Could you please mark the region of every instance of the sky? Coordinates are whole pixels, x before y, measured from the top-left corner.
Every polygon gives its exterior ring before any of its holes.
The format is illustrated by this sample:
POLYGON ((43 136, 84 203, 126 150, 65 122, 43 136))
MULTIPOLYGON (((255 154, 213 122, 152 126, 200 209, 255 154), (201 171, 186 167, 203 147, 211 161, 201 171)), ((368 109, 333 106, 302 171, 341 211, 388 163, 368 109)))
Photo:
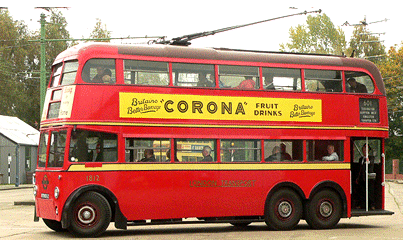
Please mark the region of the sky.
MULTIPOLYGON (((403 38, 403 33, 400 25, 403 21, 403 14, 398 0, 366 1, 339 0, 335 1, 300 1, 284 1, 252 0, 245 1, 197 0, 177 1, 144 0, 87 1, 83 0, 57 1, 34 0, 36 1, 0 0, 0 7, 7 7, 14 20, 24 21, 33 32, 40 29, 39 21, 41 13, 48 13, 43 10, 34 7, 69 7, 69 9, 60 9, 68 24, 67 28, 72 38, 88 38, 94 27, 98 17, 114 38, 154 36, 165 36, 169 39, 183 35, 235 26, 307 11, 312 11, 320 9, 329 17, 335 26, 340 27, 345 33, 347 43, 350 39, 354 26, 342 26, 346 21, 352 24, 356 24, 365 19, 369 23, 387 19, 389 20, 368 25, 368 30, 373 33, 385 33, 378 35, 388 49, 395 44, 401 45, 403 38)), ((192 47, 220 47, 253 50, 272 51, 279 51, 279 44, 289 42, 289 29, 298 25, 306 24, 307 15, 300 15, 258 24, 251 26, 217 34, 192 41, 192 47)), ((114 43, 132 43, 134 40, 115 40, 114 43)), ((143 39, 134 42, 147 42, 143 39)))

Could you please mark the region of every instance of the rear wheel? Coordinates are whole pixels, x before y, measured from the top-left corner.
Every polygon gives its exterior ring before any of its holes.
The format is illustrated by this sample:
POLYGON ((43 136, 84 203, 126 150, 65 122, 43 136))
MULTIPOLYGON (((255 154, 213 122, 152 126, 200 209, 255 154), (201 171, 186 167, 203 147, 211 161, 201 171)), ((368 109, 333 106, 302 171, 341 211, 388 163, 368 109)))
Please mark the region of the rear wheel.
POLYGON ((78 198, 73 205, 72 212, 72 216, 71 223, 69 229, 74 235, 86 237, 95 237, 101 235, 107 228, 111 220, 112 213, 111 208, 107 200, 101 194, 94 192, 88 192, 78 198))
POLYGON ((338 194, 331 190, 323 190, 315 194, 313 198, 309 201, 305 209, 306 220, 310 227, 316 229, 325 229, 334 228, 340 220, 342 213, 342 202, 338 194))
POLYGON ((303 210, 303 206, 300 198, 298 194, 294 191, 290 189, 281 189, 274 193, 270 198, 266 200, 265 215, 265 223, 271 228, 275 230, 289 230, 294 228, 299 222, 302 216, 303 210))

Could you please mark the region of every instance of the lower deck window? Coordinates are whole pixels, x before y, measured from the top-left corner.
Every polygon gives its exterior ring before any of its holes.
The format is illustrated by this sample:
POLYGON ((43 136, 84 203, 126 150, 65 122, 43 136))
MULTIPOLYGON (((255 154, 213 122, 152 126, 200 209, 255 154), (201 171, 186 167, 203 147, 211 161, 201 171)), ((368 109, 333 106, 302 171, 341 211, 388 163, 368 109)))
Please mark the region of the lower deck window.
POLYGON ((128 162, 170 162, 170 139, 144 139, 126 138, 125 157, 125 161, 128 162))
POLYGON ((175 142, 176 152, 176 156, 180 162, 216 162, 215 151, 215 140, 205 139, 177 139, 175 142))
POLYGON ((310 161, 342 161, 344 160, 343 149, 343 144, 344 142, 340 140, 308 140, 307 143, 307 160, 310 161))
POLYGON ((261 145, 260 140, 221 140, 221 162, 261 162, 261 145))
POLYGON ((117 135, 115 134, 101 132, 81 130, 77 130, 72 132, 71 136, 70 145, 69 160, 72 162, 117 162, 117 135))
POLYGON ((266 140, 264 143, 264 161, 267 162, 292 161, 303 161, 303 140, 266 140))
POLYGON ((159 162, 166 163, 170 162, 197 163, 221 162, 225 163, 256 162, 254 163, 264 162, 268 163, 273 162, 282 163, 314 161, 344 161, 344 147, 345 141, 341 140, 312 140, 290 139, 268 139, 264 140, 260 139, 185 139, 133 138, 125 138, 125 162, 159 162))

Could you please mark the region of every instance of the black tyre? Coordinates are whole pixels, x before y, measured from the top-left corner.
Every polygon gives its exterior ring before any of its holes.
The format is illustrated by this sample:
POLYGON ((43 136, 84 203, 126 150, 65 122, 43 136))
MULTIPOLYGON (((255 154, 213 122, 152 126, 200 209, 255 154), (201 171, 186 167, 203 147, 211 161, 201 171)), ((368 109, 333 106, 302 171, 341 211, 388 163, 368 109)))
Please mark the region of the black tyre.
POLYGON ((94 192, 87 192, 76 200, 71 209, 72 213, 72 217, 69 229, 74 235, 84 237, 95 237, 100 235, 105 232, 110 223, 112 214, 111 208, 107 200, 101 194, 94 192))
POLYGON ((63 229, 61 223, 61 222, 54 220, 47 219, 43 219, 43 220, 47 227, 48 227, 53 230, 57 232, 60 232, 67 231, 67 229, 63 229))
POLYGON ((274 193, 270 198, 266 200, 265 215, 265 222, 271 229, 278 230, 289 230, 294 228, 299 222, 302 216, 303 212, 303 206, 300 198, 298 194, 294 191, 290 189, 281 189, 274 193))
POLYGON ((339 221, 342 215, 342 202, 338 194, 331 190, 326 189, 319 192, 315 194, 313 198, 309 201, 305 209, 305 219, 311 228, 318 229, 329 229, 335 227, 339 221))

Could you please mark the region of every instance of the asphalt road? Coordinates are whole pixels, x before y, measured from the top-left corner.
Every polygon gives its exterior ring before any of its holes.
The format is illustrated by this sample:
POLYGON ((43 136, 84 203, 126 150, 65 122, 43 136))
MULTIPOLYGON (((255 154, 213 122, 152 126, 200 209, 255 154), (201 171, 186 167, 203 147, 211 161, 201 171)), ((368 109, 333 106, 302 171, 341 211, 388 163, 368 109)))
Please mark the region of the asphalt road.
MULTIPOLYGON (((126 231, 122 230, 116 230, 112 223, 106 233, 100 238, 105 239, 204 239, 279 239, 333 239, 403 239, 403 184, 394 182, 386 182, 386 209, 396 213, 391 216, 381 216, 359 217, 348 219, 342 219, 335 229, 329 230, 313 230, 309 228, 305 221, 301 221, 295 230, 289 231, 270 231, 264 223, 254 223, 245 228, 236 228, 229 224, 208 224, 186 225, 169 225, 130 227, 126 231)), ((47 228, 43 222, 33 222, 33 216, 34 208, 31 204, 33 200, 32 188, 24 186, 17 189, 14 187, 4 190, 5 186, 0 186, 0 239, 68 239, 73 237, 69 232, 57 233, 47 228)))

